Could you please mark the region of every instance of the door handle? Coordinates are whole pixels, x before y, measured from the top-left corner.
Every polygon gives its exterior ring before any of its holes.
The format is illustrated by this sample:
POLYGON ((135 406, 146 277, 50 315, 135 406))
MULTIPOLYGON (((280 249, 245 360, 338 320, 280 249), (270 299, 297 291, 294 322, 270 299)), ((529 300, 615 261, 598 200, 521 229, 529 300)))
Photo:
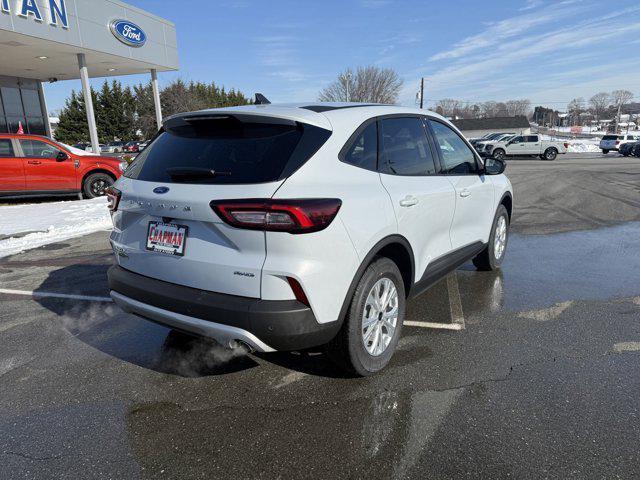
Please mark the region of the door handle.
POLYGON ((408 195, 403 199, 399 201, 400 206, 405 207, 410 207, 415 205, 419 202, 417 198, 413 196, 408 195))
POLYGON ((28 161, 28 164, 35 165, 39 165, 43 162, 35 160, 34 160, 30 161, 28 161))
POLYGON ((467 189, 465 188, 459 192, 459 196, 464 198, 465 197, 469 197, 471 194, 471 192, 467 189))

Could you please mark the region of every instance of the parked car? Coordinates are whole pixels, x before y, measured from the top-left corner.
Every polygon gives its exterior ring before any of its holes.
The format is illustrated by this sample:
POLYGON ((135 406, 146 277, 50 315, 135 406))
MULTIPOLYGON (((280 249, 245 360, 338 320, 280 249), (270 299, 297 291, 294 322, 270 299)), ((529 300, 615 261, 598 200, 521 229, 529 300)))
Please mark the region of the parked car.
POLYGON ((95 153, 101 153, 106 147, 106 145, 101 143, 98 146, 98 152, 93 152, 93 148, 91 144, 88 144, 86 148, 85 147, 85 151, 95 153))
POLYGON ((103 157, 76 149, 42 136, 18 134, 0 134, 0 197, 54 196, 79 194, 87 198, 91 198, 104 195, 106 188, 112 185, 121 175, 127 164, 111 157, 103 157))
POLYGON ((505 256, 512 205, 512 187, 504 172, 505 162, 491 159, 485 164, 460 132, 448 121, 437 114, 413 108, 359 104, 307 104, 299 106, 255 105, 180 114, 167 119, 161 131, 108 192, 114 227, 110 239, 118 263, 107 272, 112 299, 127 312, 188 332, 211 337, 226 346, 243 345, 256 351, 297 350, 323 345, 330 358, 357 375, 369 375, 383 368, 390 360, 400 336, 407 298, 416 296, 470 258, 479 270, 498 270, 505 256))
POLYGON ((106 153, 120 153, 124 151, 124 147, 125 143, 120 141, 114 141, 116 142, 111 142, 106 145, 102 151, 106 153))
POLYGON ((140 148, 140 142, 136 141, 133 141, 126 143, 124 147, 124 151, 130 153, 135 153, 139 152, 140 148))
POLYGON ((74 144, 73 147, 80 150, 86 151, 86 148, 91 146, 91 144, 89 143, 84 142, 81 142, 74 144))
POLYGON ((633 154, 633 150, 636 145, 640 142, 635 141, 633 142, 627 142, 620 145, 619 150, 618 150, 620 154, 626 157, 627 157, 633 154))
POLYGON ((544 160, 555 160, 558 154, 566 154, 568 149, 569 143, 565 142, 541 139, 539 135, 520 135, 512 138, 505 143, 492 145, 488 144, 484 152, 486 156, 491 156, 492 158, 501 160, 507 157, 526 156, 538 156, 544 160))
POLYGON ((621 145, 631 142, 635 142, 636 140, 640 140, 640 135, 616 135, 610 134, 612 135, 604 135, 600 143, 600 147, 603 154, 607 154, 611 151, 618 151, 621 145))
POLYGON ((508 133, 503 132, 499 133, 494 133, 488 134, 480 138, 470 140, 471 145, 475 147, 476 147, 477 144, 493 140, 509 135, 514 135, 514 133, 508 133))
POLYGON ((634 145, 632 152, 632 155, 640 158, 640 142, 636 142, 634 145))
POLYGON ((484 157, 489 156, 490 158, 490 153, 494 146, 504 145, 510 140, 516 136, 515 134, 503 134, 490 141, 479 142, 475 146, 476 150, 484 157), (488 149, 488 154, 486 153, 488 149))

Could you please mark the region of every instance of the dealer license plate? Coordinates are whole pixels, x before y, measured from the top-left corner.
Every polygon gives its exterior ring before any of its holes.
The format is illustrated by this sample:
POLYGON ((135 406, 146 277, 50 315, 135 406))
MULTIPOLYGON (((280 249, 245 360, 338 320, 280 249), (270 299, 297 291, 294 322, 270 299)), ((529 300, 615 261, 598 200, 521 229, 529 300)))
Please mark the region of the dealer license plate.
POLYGON ((188 231, 188 227, 186 226, 169 223, 153 222, 149 222, 146 249, 161 253, 178 256, 183 256, 185 248, 188 231))

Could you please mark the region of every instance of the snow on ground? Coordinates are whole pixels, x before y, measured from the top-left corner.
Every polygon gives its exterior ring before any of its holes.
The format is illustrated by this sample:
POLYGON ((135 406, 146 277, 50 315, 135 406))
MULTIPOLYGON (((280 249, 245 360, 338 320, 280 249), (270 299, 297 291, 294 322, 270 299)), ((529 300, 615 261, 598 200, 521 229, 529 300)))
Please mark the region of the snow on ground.
POLYGON ((102 197, 96 199, 20 205, 0 206, 0 257, 11 255, 29 249, 103 230, 109 230, 112 226, 106 198, 102 197))

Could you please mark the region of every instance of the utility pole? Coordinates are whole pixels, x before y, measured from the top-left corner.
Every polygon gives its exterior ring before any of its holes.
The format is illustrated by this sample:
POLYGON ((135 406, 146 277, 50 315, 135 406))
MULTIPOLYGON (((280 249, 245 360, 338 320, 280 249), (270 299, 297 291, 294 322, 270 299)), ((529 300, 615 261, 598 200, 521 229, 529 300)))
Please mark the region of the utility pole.
POLYGON ((346 81, 346 102, 350 102, 350 81, 352 77, 352 75, 351 71, 347 71, 344 75, 344 77, 343 77, 346 81))
POLYGON ((421 77, 420 94, 420 109, 423 109, 424 103, 424 77, 421 77))

